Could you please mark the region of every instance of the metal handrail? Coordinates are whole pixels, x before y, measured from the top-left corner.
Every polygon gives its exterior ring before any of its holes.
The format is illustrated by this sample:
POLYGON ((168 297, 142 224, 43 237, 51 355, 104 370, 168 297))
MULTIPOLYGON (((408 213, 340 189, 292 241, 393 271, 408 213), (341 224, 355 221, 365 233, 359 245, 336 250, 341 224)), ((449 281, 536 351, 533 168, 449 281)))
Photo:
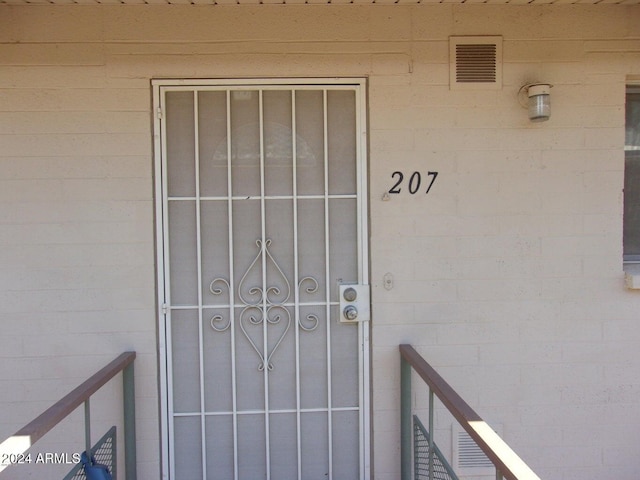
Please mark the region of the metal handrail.
MULTIPOLYGON (((430 420, 429 430, 433 433, 433 395, 435 394, 490 460, 496 468, 496 479, 505 478, 509 480, 541 480, 532 470, 457 393, 420 355, 411 345, 405 344, 399 346, 401 357, 401 447, 402 469, 401 476, 402 480, 411 480, 411 456, 412 452, 411 443, 411 373, 413 368, 429 387, 430 406, 429 411, 430 420)), ((433 442, 433 434, 430 434, 430 442, 433 442)))
MULTIPOLYGON (((127 480, 136 480, 135 415, 134 360, 136 356, 136 352, 124 352, 115 359, 30 422, 0 444, 0 454, 19 456, 25 453, 31 446, 70 414, 78 407, 84 403, 85 407, 85 437, 90 449, 90 427, 89 398, 118 373, 123 372, 124 439, 125 443, 125 471, 127 480)), ((0 464, 0 472, 8 466, 0 464)))

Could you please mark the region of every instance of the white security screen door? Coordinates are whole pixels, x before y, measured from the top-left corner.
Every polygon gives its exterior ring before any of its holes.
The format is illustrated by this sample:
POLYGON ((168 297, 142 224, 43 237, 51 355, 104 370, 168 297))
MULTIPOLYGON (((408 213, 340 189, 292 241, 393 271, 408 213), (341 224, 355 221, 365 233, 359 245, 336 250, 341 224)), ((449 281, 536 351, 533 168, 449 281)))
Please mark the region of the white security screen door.
POLYGON ((163 477, 177 480, 312 479, 366 480, 369 476, 369 366, 368 323, 358 318, 351 322, 341 321, 340 284, 368 285, 366 237, 365 97, 363 80, 340 81, 218 82, 154 82, 157 163, 156 174, 158 224, 160 328, 165 452, 163 477))

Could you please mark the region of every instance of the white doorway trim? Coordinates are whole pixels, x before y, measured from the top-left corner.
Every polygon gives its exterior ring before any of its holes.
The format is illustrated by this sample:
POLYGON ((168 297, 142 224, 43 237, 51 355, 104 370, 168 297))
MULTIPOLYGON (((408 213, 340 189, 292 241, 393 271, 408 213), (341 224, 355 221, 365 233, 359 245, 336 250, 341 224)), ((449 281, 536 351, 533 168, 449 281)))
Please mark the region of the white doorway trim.
MULTIPOLYGON (((369 281, 367 161, 366 94, 366 80, 362 78, 306 78, 296 79, 279 79, 201 80, 184 79, 180 80, 156 80, 152 81, 153 91, 155 183, 157 258, 158 326, 161 424, 162 478, 169 479, 172 468, 170 464, 172 446, 170 440, 174 436, 169 416, 171 411, 168 385, 170 357, 170 333, 167 328, 168 301, 169 297, 168 282, 165 273, 168 260, 166 248, 168 244, 166 167, 164 163, 166 154, 166 134, 163 119, 163 96, 166 91, 189 91, 202 87, 229 87, 236 89, 255 90, 257 86, 264 88, 290 87, 295 89, 352 86, 356 88, 356 131, 359 136, 357 143, 357 173, 358 191, 357 210, 358 224, 357 229, 359 253, 358 258, 358 283, 368 285, 369 281)), ((361 480, 368 480, 370 476, 370 454, 371 450, 370 421, 371 404, 370 391, 370 328, 367 322, 360 330, 360 344, 359 359, 361 367, 359 391, 361 408, 360 421, 360 464, 361 480)))

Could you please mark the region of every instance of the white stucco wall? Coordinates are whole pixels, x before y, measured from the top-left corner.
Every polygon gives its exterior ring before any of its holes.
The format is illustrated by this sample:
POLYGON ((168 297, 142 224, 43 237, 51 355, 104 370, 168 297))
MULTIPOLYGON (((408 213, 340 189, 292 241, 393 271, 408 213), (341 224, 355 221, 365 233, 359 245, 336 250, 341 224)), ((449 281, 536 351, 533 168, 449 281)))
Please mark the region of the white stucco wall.
POLYGON ((376 480, 395 480, 399 475, 397 345, 411 342, 490 423, 500 424, 505 438, 544 479, 637 478, 640 413, 639 293, 624 289, 621 256, 625 81, 640 73, 640 8, 631 6, 501 6, 483 5, 387 6, 124 7, 0 6, 0 435, 3 439, 123 350, 137 350, 138 441, 139 479, 153 479, 159 476, 159 427, 155 293, 151 78, 330 76, 367 76, 369 82, 371 263, 373 294, 373 467, 376 480), (504 88, 491 91, 453 91, 449 89, 449 35, 501 35, 504 40, 504 88), (534 81, 552 82, 552 120, 543 124, 530 124, 516 97, 520 85, 534 81), (401 194, 383 202, 394 172, 440 172, 429 196, 401 194), (383 289, 383 276, 393 275, 393 289, 383 289))

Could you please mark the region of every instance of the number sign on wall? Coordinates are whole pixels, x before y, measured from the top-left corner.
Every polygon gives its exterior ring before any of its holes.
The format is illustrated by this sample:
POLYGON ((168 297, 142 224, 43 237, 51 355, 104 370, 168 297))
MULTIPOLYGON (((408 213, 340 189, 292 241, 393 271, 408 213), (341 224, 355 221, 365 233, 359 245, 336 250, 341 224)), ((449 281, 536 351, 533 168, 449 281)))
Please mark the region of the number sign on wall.
POLYGON ((408 175, 400 171, 394 171, 391 176, 395 183, 388 192, 390 194, 398 194, 407 193, 412 195, 429 193, 438 175, 438 172, 431 171, 427 172, 426 178, 423 179, 423 175, 418 170, 408 175))

